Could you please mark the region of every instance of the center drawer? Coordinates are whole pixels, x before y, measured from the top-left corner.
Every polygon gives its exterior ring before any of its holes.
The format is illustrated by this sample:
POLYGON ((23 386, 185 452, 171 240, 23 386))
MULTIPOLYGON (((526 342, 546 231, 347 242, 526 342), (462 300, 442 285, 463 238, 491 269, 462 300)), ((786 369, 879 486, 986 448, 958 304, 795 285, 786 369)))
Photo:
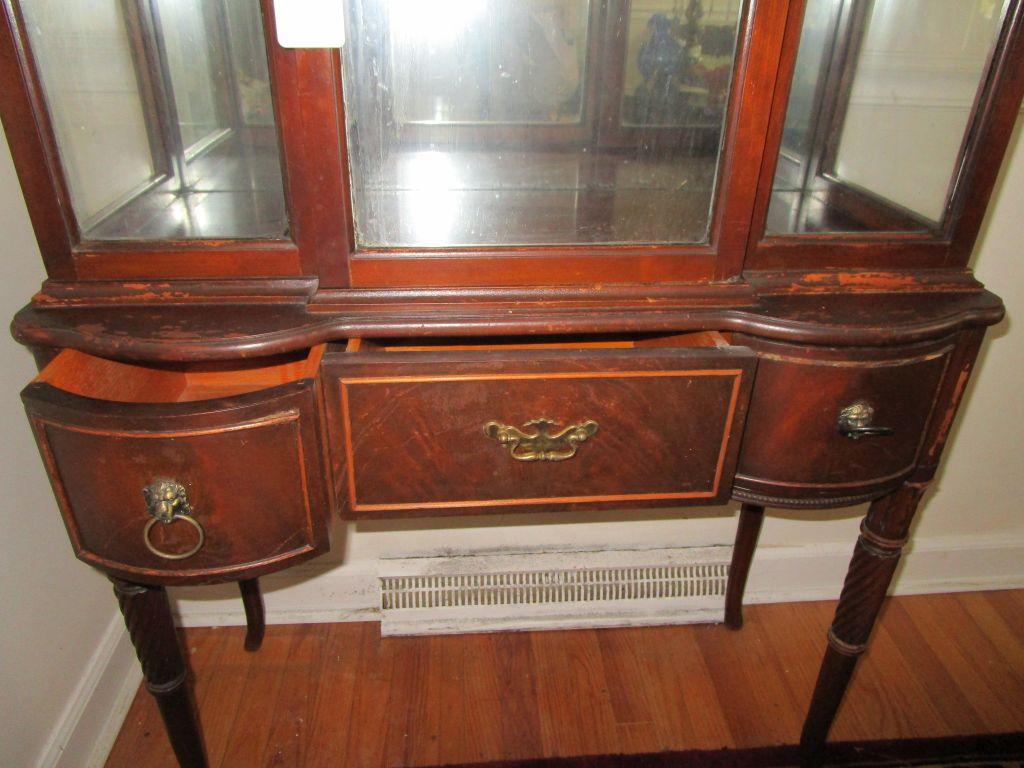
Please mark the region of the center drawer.
POLYGON ((575 348, 570 345, 482 348, 471 346, 375 348, 333 352, 324 359, 332 450, 338 495, 353 517, 405 514, 456 514, 541 508, 670 506, 723 502, 729 497, 755 362, 750 350, 725 346, 647 347, 624 344, 575 348))

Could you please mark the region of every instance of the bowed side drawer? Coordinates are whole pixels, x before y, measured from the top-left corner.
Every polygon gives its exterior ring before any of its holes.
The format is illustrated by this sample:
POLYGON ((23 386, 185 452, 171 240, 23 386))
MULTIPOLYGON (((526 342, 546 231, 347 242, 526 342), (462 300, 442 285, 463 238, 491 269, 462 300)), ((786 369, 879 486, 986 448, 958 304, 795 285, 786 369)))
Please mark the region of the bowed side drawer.
MULTIPOLYGON (((475 345, 362 347, 330 354, 323 363, 338 497, 353 517, 411 514, 470 514, 479 512, 591 507, 618 508, 718 503, 728 499, 756 360, 750 350, 719 345, 648 348, 623 341, 613 345, 475 345)), ((691 334, 679 343, 705 343, 711 334, 691 334)))
POLYGON ((230 368, 211 366, 181 368, 132 365, 94 357, 72 350, 62 351, 21 395, 77 557, 115 576, 143 583, 197 583, 255 577, 327 550, 328 490, 322 446, 316 376, 322 348, 305 355, 230 368))
POLYGON ((913 473, 955 344, 954 339, 941 339, 912 345, 876 348, 837 348, 802 346, 751 338, 745 340, 759 354, 759 365, 733 495, 745 501, 774 506, 844 506, 865 501, 895 489, 913 473))

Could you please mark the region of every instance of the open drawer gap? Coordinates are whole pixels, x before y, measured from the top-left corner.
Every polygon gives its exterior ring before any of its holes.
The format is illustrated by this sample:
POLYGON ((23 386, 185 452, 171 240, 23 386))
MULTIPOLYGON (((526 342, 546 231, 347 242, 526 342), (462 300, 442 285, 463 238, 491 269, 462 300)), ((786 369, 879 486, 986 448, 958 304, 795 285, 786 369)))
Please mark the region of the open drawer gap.
POLYGON ((347 348, 348 352, 370 351, 381 352, 431 352, 474 351, 612 349, 673 348, 723 348, 731 346, 731 333, 723 333, 716 331, 701 331, 678 334, 640 334, 516 337, 505 337, 500 341, 486 337, 450 337, 403 339, 350 339, 347 348))
POLYGON ((73 349, 62 350, 34 380, 73 394, 98 400, 134 403, 182 403, 234 396, 263 390, 316 376, 324 350, 324 344, 295 353, 243 361, 224 361, 187 364, 142 364, 122 362, 98 357, 73 349))

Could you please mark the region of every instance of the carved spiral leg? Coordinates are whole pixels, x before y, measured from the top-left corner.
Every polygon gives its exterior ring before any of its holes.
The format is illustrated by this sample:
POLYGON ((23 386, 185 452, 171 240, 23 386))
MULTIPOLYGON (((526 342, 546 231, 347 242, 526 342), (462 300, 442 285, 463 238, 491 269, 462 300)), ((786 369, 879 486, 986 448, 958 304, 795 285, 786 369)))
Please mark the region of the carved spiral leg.
POLYGON ((200 726, 187 677, 188 672, 175 629, 165 588, 138 585, 112 578, 120 608, 144 673, 146 687, 156 700, 170 741, 181 768, 208 768, 200 726))
POLYGON ((838 709, 859 656, 864 650, 899 560, 913 517, 924 489, 923 484, 906 484, 901 489, 873 502, 863 522, 833 621, 828 634, 828 644, 801 737, 801 744, 805 765, 819 765, 827 735, 838 709))
POLYGON ((247 632, 244 646, 246 651, 255 652, 261 647, 265 632, 265 618, 263 601, 258 579, 254 578, 238 581, 247 623, 247 632))
POLYGON ((732 629, 740 629, 743 623, 742 606, 744 592, 751 564, 764 515, 764 507, 751 504, 742 504, 727 585, 725 609, 725 624, 732 629))

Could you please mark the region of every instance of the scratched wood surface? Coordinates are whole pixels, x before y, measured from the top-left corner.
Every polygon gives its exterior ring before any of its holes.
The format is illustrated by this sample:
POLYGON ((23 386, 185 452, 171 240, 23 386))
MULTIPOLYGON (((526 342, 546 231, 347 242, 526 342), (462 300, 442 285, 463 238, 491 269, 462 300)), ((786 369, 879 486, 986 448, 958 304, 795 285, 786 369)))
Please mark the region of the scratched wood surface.
MULTIPOLYGON (((245 653, 243 628, 199 628, 184 632, 211 766, 406 767, 490 759, 770 745, 795 742, 811 692, 834 602, 748 606, 744 630, 735 633, 721 625, 380 639, 376 622, 270 626, 261 652, 245 653)), ((941 736, 1024 730, 1024 590, 892 598, 835 726, 832 738, 848 740, 941 736)), ((172 768, 175 764, 151 697, 139 691, 112 751, 106 768, 172 768)))

